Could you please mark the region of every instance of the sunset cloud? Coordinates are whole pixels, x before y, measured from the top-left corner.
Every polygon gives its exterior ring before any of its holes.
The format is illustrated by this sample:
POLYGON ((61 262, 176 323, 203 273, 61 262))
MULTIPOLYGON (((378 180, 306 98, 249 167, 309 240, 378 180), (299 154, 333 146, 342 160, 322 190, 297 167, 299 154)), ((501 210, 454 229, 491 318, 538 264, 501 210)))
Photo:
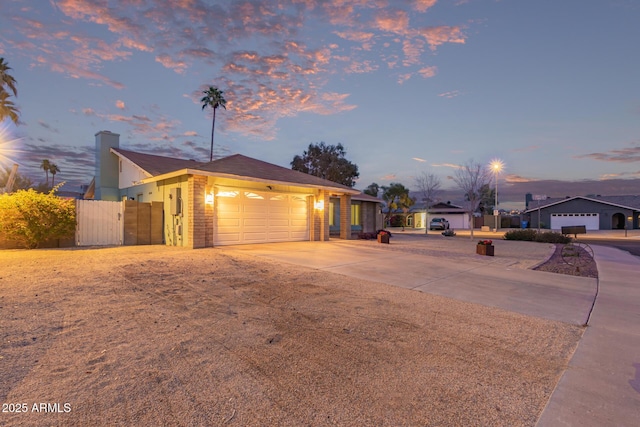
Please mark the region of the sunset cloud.
POLYGON ((430 78, 435 76, 437 72, 437 67, 433 66, 428 66, 430 67, 425 67, 417 71, 424 78, 430 78))
POLYGON ((507 174, 504 178, 504 180, 508 183, 522 183, 529 182, 533 181, 533 179, 527 178, 519 175, 511 174, 507 174))
POLYGON ((438 94, 439 97, 443 97, 449 99, 456 97, 460 95, 460 92, 456 90, 455 91, 451 91, 438 94))
POLYGON ((415 0, 414 6, 414 9, 420 12, 424 12, 426 11, 437 3, 437 0, 415 0))
MULTIPOLYGON (((383 66, 404 68, 393 77, 400 84, 415 76, 426 78, 435 77, 437 66, 425 64, 425 57, 445 43, 464 43, 466 37, 459 26, 425 26, 425 19, 437 0, 414 0, 401 4, 380 0, 355 2, 310 0, 258 1, 215 3, 181 0, 148 0, 135 2, 92 0, 61 0, 55 2, 55 12, 65 19, 50 20, 46 8, 34 8, 28 11, 14 8, 11 15, 23 37, 10 41, 13 47, 32 57, 34 65, 100 86, 104 85, 121 90, 126 87, 106 65, 134 61, 142 53, 152 53, 157 65, 192 79, 194 92, 213 81, 226 91, 230 113, 221 118, 220 128, 258 138, 271 139, 275 136, 277 120, 304 112, 326 115, 353 110, 357 106, 346 101, 348 93, 335 93, 326 88, 327 77, 338 73, 361 74, 377 72, 383 66), (326 25, 331 39, 310 37, 306 29, 326 25)), ((130 116, 115 116, 108 118, 103 119, 127 123, 134 132, 140 132, 142 122, 130 116)), ((116 108, 124 111, 124 102, 117 101, 116 108)))
POLYGON ((622 179, 631 178, 636 179, 640 178, 640 170, 638 171, 632 172, 628 172, 614 173, 604 174, 600 176, 600 179, 605 180, 618 179, 622 179))
POLYGON ((462 32, 461 28, 457 26, 452 27, 450 26, 440 26, 436 27, 431 27, 419 29, 418 31, 426 40, 432 50, 435 50, 439 46, 445 43, 451 43, 464 44, 466 40, 466 36, 462 32))
POLYGON ((457 169, 462 169, 464 166, 456 164, 448 163, 442 163, 438 164, 434 164, 431 166, 438 167, 445 167, 457 169))
POLYGON ((636 162, 640 161, 640 146, 635 146, 633 147, 624 148, 622 149, 612 150, 605 152, 599 152, 576 156, 574 157, 580 159, 584 158, 608 162, 614 162, 629 163, 636 162))
POLYGON ((124 101, 120 100, 117 100, 115 104, 116 108, 123 110, 125 109, 125 105, 124 101))

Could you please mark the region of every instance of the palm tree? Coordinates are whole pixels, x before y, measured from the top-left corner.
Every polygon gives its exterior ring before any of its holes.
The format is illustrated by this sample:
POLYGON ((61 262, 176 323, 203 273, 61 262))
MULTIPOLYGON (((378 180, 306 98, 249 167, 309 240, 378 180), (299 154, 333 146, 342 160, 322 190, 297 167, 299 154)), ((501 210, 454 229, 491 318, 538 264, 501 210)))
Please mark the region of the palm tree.
POLYGON ((0 86, 4 87, 6 86, 13 92, 14 96, 17 96, 16 81, 8 72, 11 69, 5 61, 4 58, 0 57, 0 86))
POLYGON ((223 91, 221 91, 216 87, 210 86, 208 90, 202 92, 206 95, 201 99, 202 105, 202 111, 207 107, 211 107, 213 110, 213 117, 211 139, 211 144, 210 161, 214 160, 213 159, 213 153, 214 133, 216 113, 217 108, 220 107, 226 109, 226 101, 223 96, 223 91))
POLYGON ((41 164, 40 167, 40 168, 44 170, 46 175, 46 184, 45 184, 48 188, 48 175, 50 170, 51 164, 49 160, 47 159, 43 159, 41 164))
POLYGON ((0 87, 0 122, 6 118, 10 118, 15 124, 18 124, 19 118, 19 111, 13 102, 9 99, 10 95, 3 89, 5 88, 0 87))
POLYGON ((11 69, 8 64, 4 59, 0 57, 0 121, 1 121, 8 117, 15 123, 18 124, 18 115, 19 111, 13 102, 9 99, 10 95, 9 91, 13 93, 14 96, 17 96, 16 81, 8 72, 11 69))
POLYGON ((56 173, 60 172, 60 170, 56 164, 50 162, 49 171, 52 175, 52 187, 54 187, 55 175, 56 173))

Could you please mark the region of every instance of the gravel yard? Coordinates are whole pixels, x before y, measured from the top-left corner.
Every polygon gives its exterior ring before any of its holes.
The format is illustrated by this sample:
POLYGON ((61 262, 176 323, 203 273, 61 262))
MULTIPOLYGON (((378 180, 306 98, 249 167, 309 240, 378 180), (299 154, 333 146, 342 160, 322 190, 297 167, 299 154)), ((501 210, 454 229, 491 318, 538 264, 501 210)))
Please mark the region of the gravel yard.
POLYGON ((3 404, 0 425, 188 425, 368 426, 461 425, 534 426, 584 331, 579 327, 297 266, 281 264, 246 254, 221 252, 214 249, 187 250, 158 246, 94 249, 20 250, 0 251, 3 267, 0 277, 0 400, 3 404), (16 413, 16 404, 28 411, 16 413))

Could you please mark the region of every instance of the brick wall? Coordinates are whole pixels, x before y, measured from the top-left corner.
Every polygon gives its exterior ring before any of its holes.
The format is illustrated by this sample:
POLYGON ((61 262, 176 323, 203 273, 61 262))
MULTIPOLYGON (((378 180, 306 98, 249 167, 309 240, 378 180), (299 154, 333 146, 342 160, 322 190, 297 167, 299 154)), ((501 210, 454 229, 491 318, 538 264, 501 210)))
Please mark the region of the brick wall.
POLYGON ((187 201, 188 210, 187 211, 187 245, 191 248, 202 248, 206 246, 206 227, 205 191, 207 182, 207 178, 203 176, 191 175, 188 178, 187 201))

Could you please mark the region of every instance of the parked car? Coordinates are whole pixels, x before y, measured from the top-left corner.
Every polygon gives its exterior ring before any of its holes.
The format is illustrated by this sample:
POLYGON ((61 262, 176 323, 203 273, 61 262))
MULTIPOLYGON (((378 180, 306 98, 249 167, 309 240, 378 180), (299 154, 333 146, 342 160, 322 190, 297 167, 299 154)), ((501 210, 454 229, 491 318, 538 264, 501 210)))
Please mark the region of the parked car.
POLYGON ((444 218, 433 218, 430 222, 429 229, 432 230, 445 230, 449 229, 449 222, 444 218))

